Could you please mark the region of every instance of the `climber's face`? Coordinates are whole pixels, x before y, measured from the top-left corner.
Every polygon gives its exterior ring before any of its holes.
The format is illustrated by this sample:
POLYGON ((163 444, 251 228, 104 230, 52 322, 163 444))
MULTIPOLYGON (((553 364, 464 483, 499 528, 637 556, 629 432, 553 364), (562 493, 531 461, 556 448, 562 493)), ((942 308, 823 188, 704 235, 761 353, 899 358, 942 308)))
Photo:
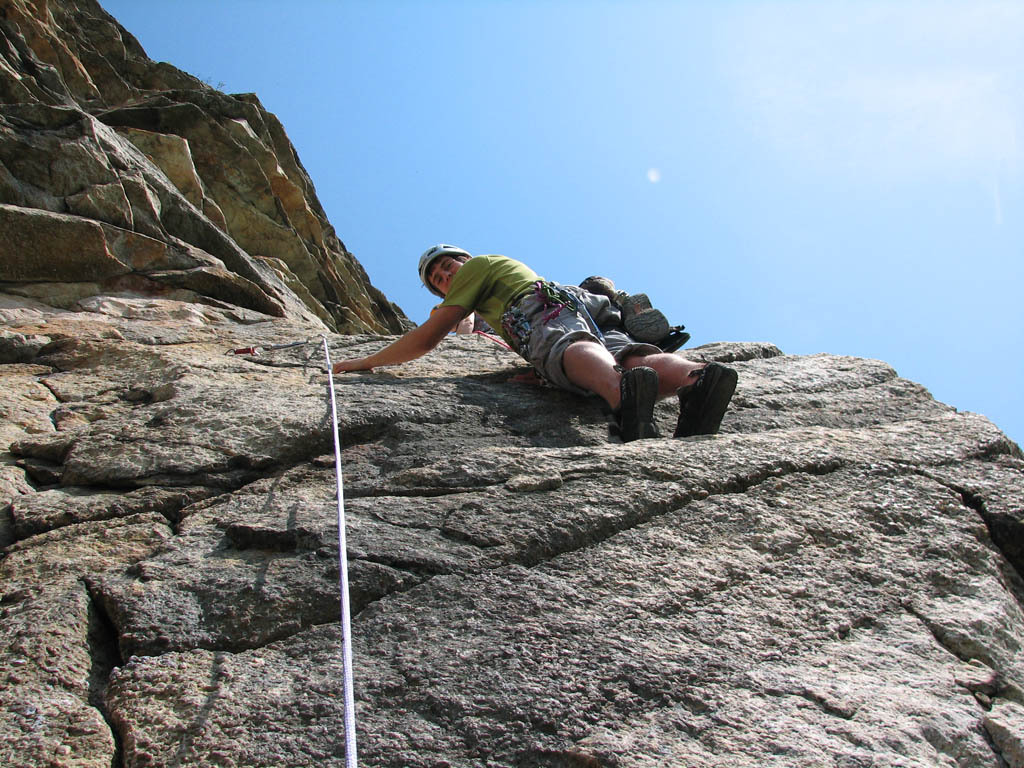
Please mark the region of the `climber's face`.
POLYGON ((463 263, 447 255, 444 255, 434 261, 430 267, 427 274, 428 280, 433 287, 443 295, 447 295, 452 279, 463 263))

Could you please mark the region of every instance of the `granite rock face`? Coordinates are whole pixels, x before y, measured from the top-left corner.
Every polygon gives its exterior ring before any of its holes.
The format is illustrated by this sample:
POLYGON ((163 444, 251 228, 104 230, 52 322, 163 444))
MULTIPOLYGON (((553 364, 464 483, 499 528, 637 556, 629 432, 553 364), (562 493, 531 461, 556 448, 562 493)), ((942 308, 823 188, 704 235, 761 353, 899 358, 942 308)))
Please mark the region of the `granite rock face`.
MULTIPOLYGON (((830 355, 790 356, 768 343, 714 343, 684 353, 735 365, 740 383, 719 436, 615 443, 599 403, 519 381, 525 364, 497 345, 475 336, 453 338, 408 366, 335 377, 342 453, 360 764, 384 768, 753 766, 1024 766, 1024 461, 1020 449, 983 416, 956 411, 879 361, 830 355)), ((332 358, 367 354, 391 341, 403 318, 373 292, 333 236, 278 124, 250 97, 224 96, 173 68, 148 61, 131 37, 94 4, 0 0, 0 192, 0 766, 341 766, 345 763, 334 446, 324 340, 332 358), (245 183, 221 173, 245 167, 245 183)), ((657 410, 662 432, 671 433, 676 409, 666 401, 657 410)))
POLYGON ((251 94, 226 95, 174 67, 149 60, 136 40, 93 0, 60 1, 1 0, 0 9, 0 284, 5 292, 74 310, 98 296, 154 296, 216 306, 233 305, 273 316, 300 318, 342 333, 401 332, 409 321, 371 284, 361 266, 338 239, 280 122, 251 94))
MULTIPOLYGON (((769 344, 722 342, 688 353, 728 361, 740 371, 739 389, 719 436, 613 443, 598 403, 513 380, 524 364, 483 337, 451 338, 429 356, 403 367, 338 377, 361 764, 371 766, 1021 765, 1024 707, 1023 462, 1019 449, 982 416, 954 411, 879 361, 823 355, 790 357, 769 344)), ((9 314, 3 338, 5 434, 15 458, 5 490, 0 670, 5 763, 24 765, 342 766, 344 750, 334 459, 322 339, 310 324, 160 299, 118 299, 107 314, 37 306, 9 314), (250 356, 225 351, 306 339, 310 343, 250 356)), ((388 342, 387 337, 327 335, 331 357, 364 354, 388 342)), ((669 402, 658 405, 661 427, 669 433, 675 415, 669 402)))

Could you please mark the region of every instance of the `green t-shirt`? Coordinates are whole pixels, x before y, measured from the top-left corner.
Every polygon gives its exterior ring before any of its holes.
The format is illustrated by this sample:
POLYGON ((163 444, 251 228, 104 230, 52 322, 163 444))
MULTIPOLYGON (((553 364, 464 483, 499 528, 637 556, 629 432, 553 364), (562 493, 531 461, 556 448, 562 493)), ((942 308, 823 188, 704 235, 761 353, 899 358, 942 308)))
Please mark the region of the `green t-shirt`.
POLYGON ((461 266, 453 278, 447 296, 439 306, 457 306, 481 315, 489 325, 504 336, 501 326, 501 318, 512 300, 530 290, 535 282, 542 279, 526 265, 521 262, 499 255, 481 255, 472 258, 461 266))

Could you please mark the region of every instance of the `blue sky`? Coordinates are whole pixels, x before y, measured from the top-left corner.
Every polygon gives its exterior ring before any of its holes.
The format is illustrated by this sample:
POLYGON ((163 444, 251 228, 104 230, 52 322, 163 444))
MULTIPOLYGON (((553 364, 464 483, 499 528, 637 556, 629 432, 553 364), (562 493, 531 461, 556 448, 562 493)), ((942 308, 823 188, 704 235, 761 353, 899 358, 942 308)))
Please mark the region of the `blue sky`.
POLYGON ((695 344, 719 340, 764 340, 794 354, 825 352, 882 359, 956 408, 985 414, 1017 442, 1024 441, 1022 301, 1024 263, 1024 2, 629 2, 344 1, 178 0, 173 3, 100 0, 155 59, 171 63, 229 92, 254 92, 283 122, 339 235, 379 288, 414 320, 424 320, 433 302, 416 278, 415 261, 428 245, 449 241, 476 253, 502 253, 525 261, 549 279, 573 282, 601 273, 629 291, 646 291, 673 322, 686 324, 695 344))

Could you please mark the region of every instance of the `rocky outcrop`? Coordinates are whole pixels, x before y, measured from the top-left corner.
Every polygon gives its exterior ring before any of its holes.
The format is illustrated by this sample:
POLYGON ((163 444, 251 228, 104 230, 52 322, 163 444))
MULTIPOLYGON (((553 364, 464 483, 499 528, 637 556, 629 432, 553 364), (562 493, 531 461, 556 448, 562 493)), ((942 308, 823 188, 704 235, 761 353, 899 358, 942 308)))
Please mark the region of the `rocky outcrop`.
MULTIPOLYGON (((612 443, 598 404, 512 380, 522 363, 498 346, 474 336, 448 340, 432 355, 401 368, 338 377, 361 760, 367 766, 1020 765, 1024 721, 1021 521, 1024 516, 1024 466, 1019 449, 983 417, 954 411, 879 361, 821 355, 789 357, 768 344, 712 344, 691 353, 736 362, 741 384, 718 437, 612 443)), ((322 345, 311 326, 248 312, 156 299, 110 299, 83 313, 36 306, 8 310, 4 337, 6 430, 23 476, 6 485, 0 706, 7 762, 22 765, 342 765, 344 749, 333 457, 322 345), (229 349, 280 344, 313 336, 310 343, 253 356, 224 354, 229 349)), ((363 354, 388 341, 375 336, 329 336, 332 356, 363 354)), ((666 432, 674 421, 671 402, 658 412, 666 432)))
MULTIPOLYGON (((521 360, 480 336, 449 338, 433 354, 403 367, 337 377, 361 765, 393 768, 741 766, 1024 766, 1024 461, 1020 449, 983 416, 956 411, 879 361, 828 355, 790 356, 768 343, 711 343, 688 353, 734 364, 741 381, 719 436, 616 443, 598 403, 520 382, 521 360)), ((345 752, 338 591, 339 563, 333 444, 323 339, 334 358, 371 353, 392 337, 327 331, 384 330, 397 318, 338 249, 280 128, 251 98, 224 96, 143 57, 135 42, 95 5, 0 1, 3 137, 0 141, 0 726, 0 764, 23 766, 342 766, 345 752), (223 168, 245 169, 249 183, 220 175, 223 168), (252 252, 254 242, 275 244, 274 253, 252 252)), ((675 406, 665 401, 657 412, 663 431, 671 432, 675 406)))
POLYGON ((218 306, 233 305, 273 316, 300 318, 343 333, 402 331, 408 323, 403 314, 370 284, 364 270, 338 239, 318 201, 311 182, 278 120, 251 94, 225 95, 171 66, 150 61, 136 41, 92 0, 71 3, 4 0, 0 3, 0 247, 0 284, 5 292, 71 309, 97 295, 154 296, 218 306))

